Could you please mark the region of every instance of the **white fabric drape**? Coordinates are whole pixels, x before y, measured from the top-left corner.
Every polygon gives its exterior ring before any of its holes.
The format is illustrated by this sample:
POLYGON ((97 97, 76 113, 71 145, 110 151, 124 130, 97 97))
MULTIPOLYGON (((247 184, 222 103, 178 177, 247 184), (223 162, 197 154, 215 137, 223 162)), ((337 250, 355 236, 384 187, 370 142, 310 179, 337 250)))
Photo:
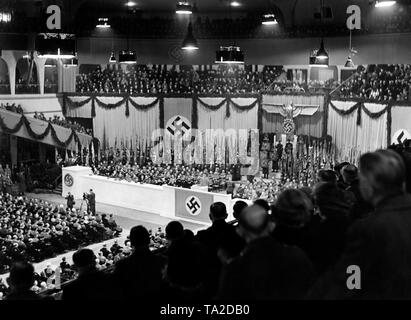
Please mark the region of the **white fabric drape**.
MULTIPOLYGON (((100 141, 103 148, 125 145, 126 143, 135 147, 137 142, 141 148, 149 144, 152 132, 159 127, 159 105, 143 110, 135 108, 130 104, 129 107, 129 118, 125 114, 125 105, 117 108, 109 109, 100 108, 96 103, 96 115, 93 121, 94 134, 100 141)), ((139 97, 131 99, 141 105, 146 105, 152 103, 156 98, 139 97)), ((103 103, 116 103, 123 98, 115 98, 105 97, 103 103)))
MULTIPOLYGON (((198 129, 202 130, 207 129, 225 129, 223 130, 232 129, 254 129, 258 128, 258 105, 255 105, 251 110, 242 110, 235 107, 231 101, 229 103, 230 113, 230 117, 226 117, 227 110, 226 108, 226 104, 222 105, 218 110, 211 110, 204 106, 203 104, 214 106, 221 104, 224 100, 224 98, 199 98, 198 107, 198 129)), ((232 101, 239 106, 248 106, 256 102, 256 98, 233 98, 232 101)))
MULTIPOLYGON (((329 107, 327 132, 331 136, 336 148, 336 156, 337 160, 346 161, 353 161, 356 157, 353 153, 355 154, 357 150, 357 137, 358 133, 357 118, 357 112, 355 111, 348 115, 343 116, 339 115, 331 106, 329 107)), ((346 111, 355 105, 357 102, 347 101, 332 101, 337 109, 346 111)))
MULTIPOLYGON (((230 101, 230 117, 225 120, 225 124, 224 129, 258 129, 258 106, 257 104, 249 110, 241 110, 240 108, 236 108, 230 101)), ((240 106, 248 106, 256 102, 256 98, 233 98, 231 101, 240 106)))
POLYGON ((211 110, 205 107, 201 102, 207 105, 216 106, 221 103, 226 99, 223 98, 199 98, 198 105, 198 130, 213 129, 220 129, 225 127, 224 124, 226 120, 226 105, 221 106, 218 110, 211 110))
MULTIPOLYGON (((70 109, 69 102, 67 102, 66 107, 66 115, 67 117, 80 118, 91 118, 92 100, 89 100, 91 101, 82 106, 77 108, 71 108, 70 109)), ((76 97, 74 96, 70 96, 69 99, 73 102, 80 103, 90 98, 88 97, 80 96, 76 97)))
MULTIPOLYGON (((358 131, 358 139, 357 144, 360 148, 361 154, 383 148, 387 147, 387 113, 385 113, 378 118, 374 119, 370 118, 365 112, 362 112, 362 118, 361 124, 358 131)), ((364 103, 364 107, 373 113, 377 113, 382 111, 387 106, 384 104, 364 103)))
MULTIPOLYGON (((370 117, 363 111, 361 111, 361 123, 357 126, 357 121, 358 113, 355 111, 348 115, 339 115, 330 105, 328 116, 328 134, 331 136, 336 148, 336 155, 337 161, 348 161, 356 163, 361 154, 383 148, 387 147, 387 112, 378 118, 374 119, 370 117)), ((332 101, 336 108, 340 110, 347 110, 354 106, 357 102, 349 101, 332 101)), ((375 113, 382 111, 387 106, 381 104, 365 103, 364 105, 370 112, 375 113)))

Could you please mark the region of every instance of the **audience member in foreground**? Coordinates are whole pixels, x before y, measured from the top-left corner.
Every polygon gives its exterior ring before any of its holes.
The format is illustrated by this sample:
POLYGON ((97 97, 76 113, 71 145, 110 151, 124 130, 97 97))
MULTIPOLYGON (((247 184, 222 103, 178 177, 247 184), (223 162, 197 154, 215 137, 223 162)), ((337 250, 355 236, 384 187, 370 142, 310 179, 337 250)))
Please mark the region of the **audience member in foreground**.
POLYGON ((142 226, 136 226, 131 229, 130 234, 130 240, 133 252, 130 256, 117 262, 114 273, 114 278, 123 298, 128 299, 158 299, 162 292, 162 273, 165 263, 164 258, 151 252, 149 248, 150 242, 150 236, 148 231, 142 226))
POLYGON ((405 167, 401 156, 390 150, 381 150, 376 152, 364 154, 360 159, 360 191, 364 199, 375 207, 375 211, 367 218, 358 220, 347 233, 346 247, 343 254, 333 269, 317 282, 310 292, 307 298, 328 299, 411 299, 411 195, 405 193, 405 167), (352 270, 348 273, 350 266, 354 266, 355 275, 352 270), (348 288, 347 283, 354 288, 348 288))
POLYGON ((313 268, 310 262, 306 256, 299 248, 284 245, 271 238, 270 234, 275 226, 270 220, 267 211, 259 205, 253 205, 244 209, 240 216, 244 229, 244 236, 247 244, 241 255, 224 267, 218 297, 222 299, 245 299, 260 300, 283 299, 297 299, 303 297, 311 284, 313 279, 313 268))
POLYGON ((78 274, 78 278, 65 286, 63 290, 62 300, 69 300, 85 301, 92 300, 108 300, 115 299, 116 293, 113 289, 113 285, 112 276, 97 270, 96 265, 96 257, 91 249, 81 249, 73 254, 73 262, 78 274))
POLYGON ((34 284, 34 267, 30 263, 24 262, 16 262, 11 268, 9 276, 7 280, 10 290, 9 294, 6 296, 5 300, 39 300, 42 298, 30 289, 34 284))

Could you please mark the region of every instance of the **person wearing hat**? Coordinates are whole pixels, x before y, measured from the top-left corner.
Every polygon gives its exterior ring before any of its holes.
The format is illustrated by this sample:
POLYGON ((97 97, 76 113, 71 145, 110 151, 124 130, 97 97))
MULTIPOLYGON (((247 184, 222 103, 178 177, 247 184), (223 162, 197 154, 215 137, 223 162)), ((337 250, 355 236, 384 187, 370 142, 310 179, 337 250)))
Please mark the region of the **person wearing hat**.
POLYGON ((301 249, 283 244, 270 236, 275 225, 271 220, 266 210, 260 205, 253 204, 242 211, 240 215, 240 219, 242 226, 242 235, 246 243, 242 254, 224 267, 222 273, 219 292, 216 298, 223 300, 264 300, 287 299, 301 299, 312 283, 314 272, 310 261, 301 249))
POLYGON ((346 190, 347 194, 350 198, 350 199, 353 204, 350 214, 350 219, 355 220, 366 217, 373 210, 372 206, 365 201, 362 196, 360 190, 358 171, 357 167, 353 165, 345 165, 341 170, 342 178, 344 182, 347 186, 346 190))

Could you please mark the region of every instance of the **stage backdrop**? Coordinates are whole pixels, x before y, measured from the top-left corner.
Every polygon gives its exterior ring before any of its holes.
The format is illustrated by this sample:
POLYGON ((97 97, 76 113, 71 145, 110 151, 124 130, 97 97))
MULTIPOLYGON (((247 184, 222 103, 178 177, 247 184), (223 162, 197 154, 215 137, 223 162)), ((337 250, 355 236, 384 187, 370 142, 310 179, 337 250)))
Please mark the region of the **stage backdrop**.
POLYGON ((367 152, 386 147, 388 139, 387 133, 388 131, 388 115, 390 108, 387 104, 367 103, 359 101, 336 101, 332 100, 329 104, 328 121, 327 127, 328 133, 331 136, 336 148, 336 157, 337 161, 348 161, 356 163, 360 155, 367 152))
MULTIPOLYGON (((174 97, 161 95, 136 97, 125 94, 116 96, 101 95, 64 94, 63 107, 65 115, 72 118, 93 118, 94 135, 100 140, 102 149, 125 146, 129 148, 143 148, 150 145, 152 134, 155 129, 164 129, 172 135, 178 130, 187 131, 194 129, 204 130, 209 129, 235 130, 244 129, 250 130, 255 129, 261 129, 260 95, 206 97, 191 95, 174 97)), ((221 139, 217 134, 215 140, 221 139)))
POLYGON ((411 103, 409 106, 405 105, 397 106, 399 105, 394 105, 391 110, 391 115, 392 119, 391 122, 391 129, 389 133, 390 134, 389 138, 391 143, 397 143, 400 141, 402 142, 405 138, 411 139, 411 103))
POLYGON ((311 95, 307 94, 299 95, 288 95, 281 94, 277 95, 262 95, 262 131, 265 133, 278 132, 280 135, 283 131, 283 124, 284 118, 280 112, 282 106, 287 105, 292 102, 294 106, 302 109, 299 115, 294 118, 294 120, 296 127, 296 135, 307 135, 319 138, 323 136, 324 118, 325 107, 324 109, 325 98, 324 95, 311 95))

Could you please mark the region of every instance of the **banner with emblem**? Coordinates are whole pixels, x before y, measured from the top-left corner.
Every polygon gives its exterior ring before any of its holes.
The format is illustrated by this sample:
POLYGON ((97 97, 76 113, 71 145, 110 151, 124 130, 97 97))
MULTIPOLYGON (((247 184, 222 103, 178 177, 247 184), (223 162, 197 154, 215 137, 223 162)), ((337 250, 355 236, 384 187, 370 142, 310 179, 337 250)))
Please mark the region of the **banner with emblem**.
POLYGON ((179 188, 175 188, 175 206, 176 204, 175 212, 177 217, 209 223, 210 222, 209 215, 209 209, 213 201, 213 195, 211 194, 185 189, 179 188))
POLYGON ((173 137, 177 131, 188 132, 192 127, 191 118, 192 120, 192 98, 164 98, 164 127, 173 137))

